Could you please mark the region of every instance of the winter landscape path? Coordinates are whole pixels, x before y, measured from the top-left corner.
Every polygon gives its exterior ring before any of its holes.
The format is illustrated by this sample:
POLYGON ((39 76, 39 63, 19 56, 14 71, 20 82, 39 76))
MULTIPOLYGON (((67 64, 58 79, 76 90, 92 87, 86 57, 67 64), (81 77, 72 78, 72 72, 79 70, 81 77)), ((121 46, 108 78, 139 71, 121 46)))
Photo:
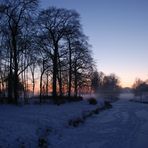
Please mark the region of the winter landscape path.
POLYGON ((113 108, 109 110, 104 111, 90 119, 82 126, 75 129, 67 130, 66 130, 64 135, 63 140, 59 140, 59 147, 58 144, 58 140, 56 146, 54 147, 74 148, 128 148, 148 148, 148 104, 145 104, 130 102, 127 100, 121 100, 113 104, 113 108))

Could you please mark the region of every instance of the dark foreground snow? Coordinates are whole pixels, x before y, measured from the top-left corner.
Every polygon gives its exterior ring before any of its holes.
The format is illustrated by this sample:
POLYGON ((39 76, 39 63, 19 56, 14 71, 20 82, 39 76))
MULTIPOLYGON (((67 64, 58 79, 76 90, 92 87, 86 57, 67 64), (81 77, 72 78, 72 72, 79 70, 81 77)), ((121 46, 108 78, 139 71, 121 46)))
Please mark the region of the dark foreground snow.
POLYGON ((43 137, 47 143, 49 148, 91 148, 148 148, 148 104, 145 104, 130 102, 127 100, 121 100, 113 104, 112 109, 101 112, 97 115, 94 115, 88 119, 85 123, 76 128, 68 126, 68 120, 80 116, 84 112, 92 109, 96 106, 91 106, 84 102, 75 103, 58 106, 48 105, 33 105, 20 107, 12 106, 0 105, 0 148, 13 147, 15 148, 23 146, 28 148, 29 147, 38 147, 39 138, 43 137))

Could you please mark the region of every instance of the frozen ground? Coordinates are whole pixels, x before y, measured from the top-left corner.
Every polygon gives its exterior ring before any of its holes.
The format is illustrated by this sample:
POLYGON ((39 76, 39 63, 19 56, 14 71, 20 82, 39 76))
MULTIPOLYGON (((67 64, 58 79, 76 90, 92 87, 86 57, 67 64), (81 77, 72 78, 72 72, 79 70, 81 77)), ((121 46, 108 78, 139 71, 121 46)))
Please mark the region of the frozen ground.
POLYGON ((44 137, 48 142, 48 147, 55 148, 119 148, 148 148, 148 104, 145 104, 130 102, 126 99, 123 99, 113 104, 113 108, 99 113, 99 114, 89 118, 85 123, 76 128, 68 126, 67 121, 72 118, 81 115, 85 111, 95 108, 95 106, 88 105, 85 101, 77 103, 67 104, 61 106, 43 105, 33 105, 20 107, 0 105, 0 148, 13 147, 15 148, 23 146, 36 148, 38 141, 39 137, 44 137))

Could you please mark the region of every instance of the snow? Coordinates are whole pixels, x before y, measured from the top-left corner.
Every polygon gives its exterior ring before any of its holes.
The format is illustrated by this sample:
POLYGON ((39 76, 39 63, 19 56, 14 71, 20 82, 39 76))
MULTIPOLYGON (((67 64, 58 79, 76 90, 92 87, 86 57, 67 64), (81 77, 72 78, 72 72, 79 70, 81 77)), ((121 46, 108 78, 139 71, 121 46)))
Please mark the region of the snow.
POLYGON ((127 93, 121 93, 119 97, 121 99, 128 99, 126 100, 133 99, 134 98, 134 94, 129 92, 125 92, 127 93))
POLYGON ((98 106, 89 105, 87 101, 84 101, 57 106, 53 105, 28 105, 19 107, 10 105, 0 105, 0 147, 6 147, 16 148, 21 146, 34 148, 38 147, 38 141, 41 137, 45 138, 48 142, 48 146, 54 148, 113 148, 148 148, 148 104, 137 103, 131 102, 126 99, 122 99, 117 102, 113 103, 113 108, 108 110, 103 111, 98 114, 91 117, 87 119, 85 123, 81 124, 77 127, 72 127, 68 125, 68 120, 81 116, 83 112, 94 109, 98 106))
POLYGON ((83 112, 95 109, 97 107, 94 105, 89 105, 87 101, 82 101, 80 102, 73 103, 67 104, 69 103, 58 106, 49 104, 47 105, 31 105, 21 106, 5 105, 1 105, 0 108, 0 147, 12 147, 16 148, 21 146, 23 143, 27 147, 37 147, 37 142, 40 137, 44 134, 46 129, 50 130, 55 133, 61 131, 61 129, 69 127, 68 126, 68 120, 81 116, 83 112))

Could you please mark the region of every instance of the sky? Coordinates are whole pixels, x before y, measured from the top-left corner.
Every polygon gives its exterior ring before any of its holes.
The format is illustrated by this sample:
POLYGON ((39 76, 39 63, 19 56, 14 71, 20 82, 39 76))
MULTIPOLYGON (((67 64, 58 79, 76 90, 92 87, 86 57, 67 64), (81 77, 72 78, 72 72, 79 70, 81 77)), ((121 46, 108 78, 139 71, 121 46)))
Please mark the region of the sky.
POLYGON ((140 78, 144 80, 148 79, 148 0, 41 0, 41 7, 46 8, 50 6, 55 6, 59 8, 75 9, 79 13, 81 17, 81 25, 82 23, 84 33, 89 37, 89 42, 92 46, 93 56, 96 62, 97 67, 98 71, 102 71, 106 74, 115 73, 120 79, 122 87, 130 87, 134 82, 136 78, 140 78))

